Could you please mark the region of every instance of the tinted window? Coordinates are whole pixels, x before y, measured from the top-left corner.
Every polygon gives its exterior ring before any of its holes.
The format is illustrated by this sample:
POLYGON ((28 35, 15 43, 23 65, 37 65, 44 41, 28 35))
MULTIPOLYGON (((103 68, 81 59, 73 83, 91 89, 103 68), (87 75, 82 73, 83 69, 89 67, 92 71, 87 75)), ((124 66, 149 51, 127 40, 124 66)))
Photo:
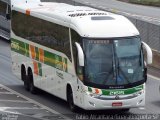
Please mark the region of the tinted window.
POLYGON ((27 16, 23 14, 13 11, 12 12, 12 17, 11 24, 13 32, 18 36, 19 36, 23 38, 29 37, 28 36, 28 32, 27 31, 28 27, 26 21, 27 23, 26 18, 27 20, 27 16))
POLYGON ((5 16, 6 16, 6 14, 7 4, 1 1, 0 2, 0 15, 5 16))
POLYGON ((61 52, 67 55, 67 57, 71 60, 70 44, 69 37, 69 28, 63 26, 50 22, 37 18, 32 16, 26 15, 25 14, 14 11, 12 13, 12 29, 16 35, 31 41, 45 46, 61 52))
POLYGON ((5 13, 7 13, 9 18, 10 18, 11 12, 11 6, 9 4, 7 7, 7 12, 5 13))

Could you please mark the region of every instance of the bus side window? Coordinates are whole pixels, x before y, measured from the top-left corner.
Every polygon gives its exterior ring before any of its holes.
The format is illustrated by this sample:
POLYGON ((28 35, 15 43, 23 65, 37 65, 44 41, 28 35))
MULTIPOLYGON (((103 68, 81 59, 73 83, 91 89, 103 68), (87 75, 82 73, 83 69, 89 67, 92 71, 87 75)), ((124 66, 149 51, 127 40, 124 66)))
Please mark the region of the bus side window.
POLYGON ((9 20, 11 19, 11 6, 9 5, 7 5, 6 15, 6 19, 9 20))
POLYGON ((55 23, 38 18, 33 16, 18 12, 13 10, 12 13, 12 29, 14 33, 18 36, 19 36, 28 40, 39 44, 51 49, 53 49, 57 51, 65 54, 71 62, 70 40, 69 39, 69 28, 55 23), (21 22, 22 21, 24 22, 21 22))
POLYGON ((75 66, 74 64, 75 68, 75 71, 78 77, 82 82, 84 78, 82 77, 84 77, 83 74, 83 67, 79 66, 79 62, 77 58, 78 57, 77 53, 77 49, 75 43, 76 42, 80 43, 81 37, 80 36, 76 31, 72 30, 71 31, 72 46, 73 52, 73 57, 74 61, 73 59, 75 66))
POLYGON ((6 17, 7 4, 8 3, 3 3, 5 2, 0 1, 0 15, 6 17))

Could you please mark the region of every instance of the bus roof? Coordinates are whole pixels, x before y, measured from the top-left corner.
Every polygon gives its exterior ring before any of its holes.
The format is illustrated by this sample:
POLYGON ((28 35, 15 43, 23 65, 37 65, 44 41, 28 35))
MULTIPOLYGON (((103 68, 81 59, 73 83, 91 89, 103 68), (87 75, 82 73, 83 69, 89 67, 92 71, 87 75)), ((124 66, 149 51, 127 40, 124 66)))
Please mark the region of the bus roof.
POLYGON ((46 20, 52 22, 71 28, 78 32, 82 37, 99 38, 106 38, 119 37, 134 36, 139 35, 138 31, 132 23, 126 18, 120 15, 118 15, 111 13, 103 11, 88 7, 82 6, 75 6, 63 3, 45 2, 28 2, 24 4, 24 3, 19 2, 13 4, 13 8, 11 9, 15 10, 46 20))

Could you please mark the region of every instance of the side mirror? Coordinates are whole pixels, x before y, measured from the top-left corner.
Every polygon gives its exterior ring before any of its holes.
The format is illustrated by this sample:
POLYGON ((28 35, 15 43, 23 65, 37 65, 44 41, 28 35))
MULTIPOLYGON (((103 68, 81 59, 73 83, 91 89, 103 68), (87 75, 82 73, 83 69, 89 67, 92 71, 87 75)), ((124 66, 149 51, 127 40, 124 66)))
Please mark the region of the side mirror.
POLYGON ((78 53, 79 66, 83 67, 84 65, 84 54, 82 48, 79 43, 75 42, 75 43, 78 53))
POLYGON ((10 20, 11 16, 10 18, 10 14, 6 14, 6 19, 9 20, 10 20))
POLYGON ((152 64, 152 61, 153 57, 151 48, 144 42, 142 42, 142 44, 144 47, 147 53, 147 64, 152 64))

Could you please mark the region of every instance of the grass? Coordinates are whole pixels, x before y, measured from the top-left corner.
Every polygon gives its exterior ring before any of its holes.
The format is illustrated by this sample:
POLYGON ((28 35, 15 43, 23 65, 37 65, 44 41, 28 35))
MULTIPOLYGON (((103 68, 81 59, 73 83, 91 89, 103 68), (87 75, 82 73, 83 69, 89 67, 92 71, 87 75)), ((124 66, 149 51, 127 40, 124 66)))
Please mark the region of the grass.
POLYGON ((132 3, 145 5, 154 6, 160 7, 160 0, 128 0, 128 2, 132 3))

